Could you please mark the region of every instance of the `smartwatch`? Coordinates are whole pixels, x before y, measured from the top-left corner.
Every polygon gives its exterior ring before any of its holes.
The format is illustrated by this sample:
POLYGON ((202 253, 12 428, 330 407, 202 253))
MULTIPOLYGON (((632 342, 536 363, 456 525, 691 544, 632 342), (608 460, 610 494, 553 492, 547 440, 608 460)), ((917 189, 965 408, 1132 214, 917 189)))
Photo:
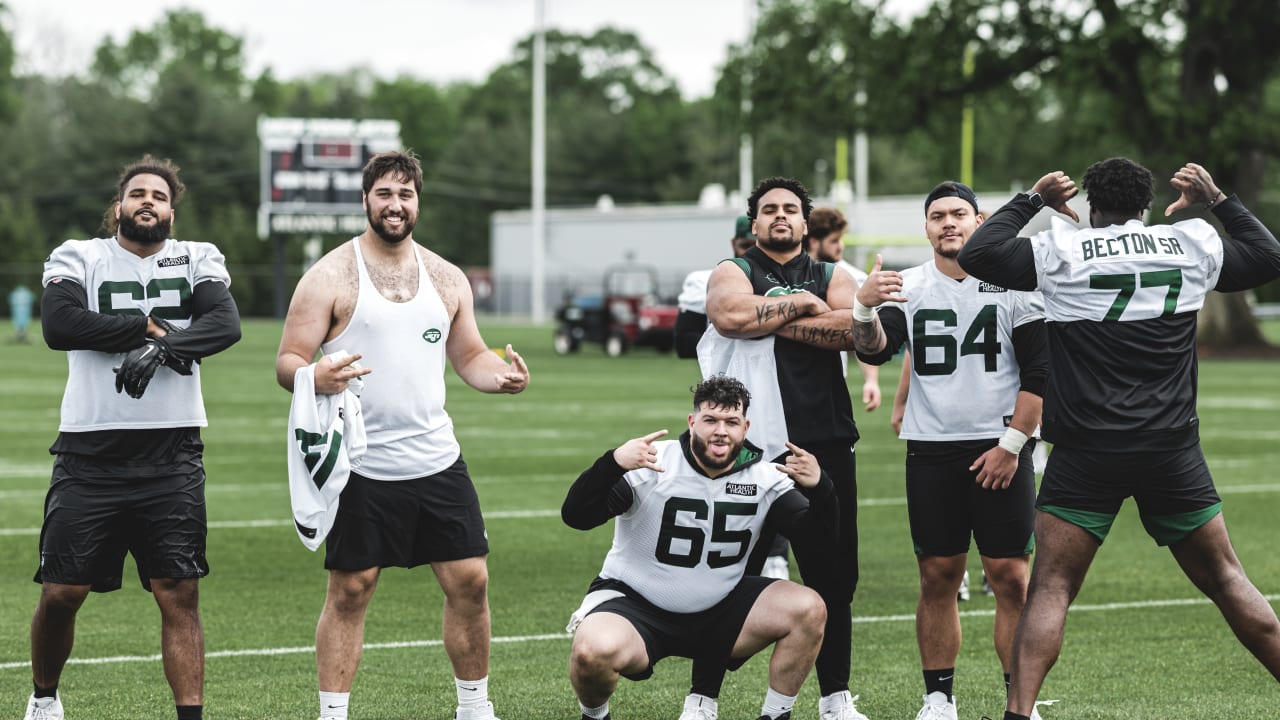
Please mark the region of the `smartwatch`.
POLYGON ((1036 211, 1038 211, 1045 207, 1045 202, 1039 193, 1034 191, 1028 191, 1023 194, 1028 200, 1036 211))

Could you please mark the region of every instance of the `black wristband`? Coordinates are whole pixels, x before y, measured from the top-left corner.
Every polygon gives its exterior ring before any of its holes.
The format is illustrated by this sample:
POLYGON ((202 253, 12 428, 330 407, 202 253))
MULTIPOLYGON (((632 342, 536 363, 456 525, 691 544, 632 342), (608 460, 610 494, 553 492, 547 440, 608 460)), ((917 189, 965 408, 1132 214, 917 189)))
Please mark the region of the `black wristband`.
POLYGON ((1219 189, 1219 193, 1210 201, 1205 205, 1206 209, 1211 209, 1219 203, 1219 199, 1225 199, 1225 193, 1219 189))

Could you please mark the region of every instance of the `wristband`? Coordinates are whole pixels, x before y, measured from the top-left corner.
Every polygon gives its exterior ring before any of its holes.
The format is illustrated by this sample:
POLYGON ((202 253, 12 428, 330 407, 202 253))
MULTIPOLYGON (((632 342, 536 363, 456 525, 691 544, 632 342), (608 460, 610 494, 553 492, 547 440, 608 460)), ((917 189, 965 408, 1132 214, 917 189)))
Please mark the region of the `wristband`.
POLYGON ((853 321, 863 323, 871 323, 875 319, 876 314, 873 308, 865 306, 859 302, 855 295, 853 302, 852 313, 853 321))
POLYGON ((1019 455, 1028 439, 1027 435, 1011 426, 1006 429, 1006 433, 1002 436, 998 442, 998 446, 1014 455, 1019 455))
POLYGON ((1220 190, 1218 194, 1210 201, 1205 205, 1206 209, 1211 209, 1219 203, 1219 199, 1225 199, 1225 193, 1220 190))

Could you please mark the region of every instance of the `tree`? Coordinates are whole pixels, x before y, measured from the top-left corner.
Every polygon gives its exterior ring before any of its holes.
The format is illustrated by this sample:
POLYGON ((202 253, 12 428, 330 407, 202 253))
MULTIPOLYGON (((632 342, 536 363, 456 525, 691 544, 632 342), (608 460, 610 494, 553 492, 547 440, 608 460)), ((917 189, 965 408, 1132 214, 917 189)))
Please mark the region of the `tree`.
MULTIPOLYGON (((1076 175, 1091 161, 1118 154, 1132 155, 1162 176, 1189 159, 1205 164, 1223 184, 1256 208, 1268 161, 1280 154, 1280 55, 1269 46, 1280 33, 1274 0, 1094 0, 1088 2, 969 0, 939 1, 906 24, 885 16, 879 3, 850 3, 843 0, 777 0, 769 5, 744 61, 750 71, 753 128, 785 109, 782 104, 794 97, 813 98, 830 116, 808 121, 828 134, 847 132, 850 122, 914 148, 910 155, 920 160, 956 157, 959 108, 967 96, 975 98, 980 118, 977 177, 992 185, 1016 177, 1029 185, 1043 169, 1062 168, 1076 175), (866 87, 870 102, 861 107, 849 88, 866 87), (973 74, 963 72, 966 51, 976 56, 973 74)), ((1200 323, 1201 344, 1219 350, 1264 344, 1242 295, 1211 295, 1200 323)), ((1173 193, 1169 189, 1156 201, 1157 211, 1173 193)), ((955 175, 954 165, 932 177, 955 175)))
MULTIPOLYGON (((14 84, 13 69, 16 55, 12 37, 5 23, 0 23, 0 121, 11 119, 16 109, 18 102, 17 98, 13 91, 14 84)), ((8 7, 4 2, 0 2, 0 20, 6 19, 8 15, 8 7)))

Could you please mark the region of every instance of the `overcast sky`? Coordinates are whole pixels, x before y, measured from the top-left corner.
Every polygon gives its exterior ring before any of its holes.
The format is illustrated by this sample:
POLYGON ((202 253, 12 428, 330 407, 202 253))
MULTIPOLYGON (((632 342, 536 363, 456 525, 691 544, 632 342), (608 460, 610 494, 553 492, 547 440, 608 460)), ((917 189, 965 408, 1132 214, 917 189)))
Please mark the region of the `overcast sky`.
MULTIPOLYGON (((251 76, 270 66, 279 79, 364 66, 385 77, 407 74, 440 83, 460 80, 478 82, 511 57, 515 43, 534 29, 534 0, 204 0, 154 0, 145 3, 110 0, 5 0, 10 12, 4 23, 14 35, 19 55, 19 71, 64 74, 83 71, 90 62, 93 50, 106 34, 122 42, 132 30, 151 27, 167 10, 185 7, 199 10, 210 24, 244 38, 251 76)), ((585 33, 610 25, 635 32, 655 54, 659 66, 676 80, 686 99, 710 95, 729 44, 740 43, 746 37, 748 0, 545 0, 546 26, 585 33)), ((890 0, 895 13, 911 13, 927 5, 927 0, 890 0)))

